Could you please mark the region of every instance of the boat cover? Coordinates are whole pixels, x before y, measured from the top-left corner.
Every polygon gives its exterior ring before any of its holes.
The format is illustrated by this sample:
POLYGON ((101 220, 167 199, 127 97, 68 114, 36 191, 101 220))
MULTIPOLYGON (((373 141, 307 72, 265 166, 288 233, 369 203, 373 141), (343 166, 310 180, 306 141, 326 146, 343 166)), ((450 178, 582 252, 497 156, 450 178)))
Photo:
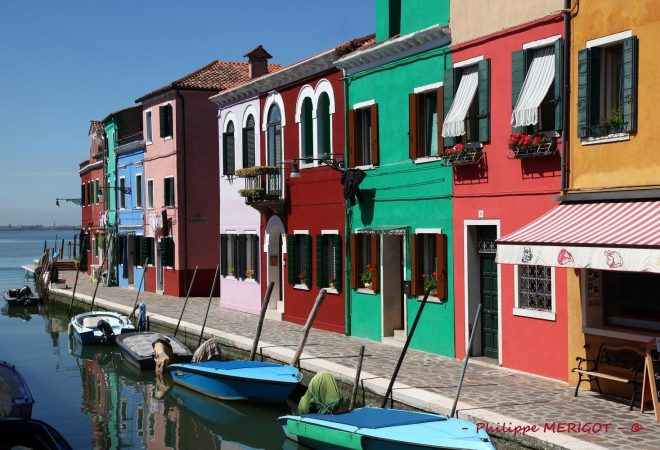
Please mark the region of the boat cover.
POLYGON ((359 428, 368 428, 373 429, 416 424, 432 422, 446 421, 445 417, 441 416, 402 410, 398 410, 375 408, 361 408, 349 412, 335 415, 312 414, 308 414, 302 417, 302 419, 312 419, 352 426, 359 428))
POLYGON ((221 345, 216 339, 212 338, 204 342, 194 353, 191 362, 195 363, 208 361, 213 360, 221 360, 221 345))
POLYGON ((322 414, 328 414, 336 410, 342 399, 341 394, 334 379, 330 373, 325 370, 314 375, 310 382, 306 392, 301 399, 296 410, 298 414, 308 414, 313 411, 322 414))
POLYGON ((208 361, 199 363, 195 363, 194 366, 207 368, 211 369, 230 370, 244 369, 264 367, 275 366, 281 366, 280 364, 264 362, 254 361, 234 360, 236 361, 226 361, 222 362, 218 361, 208 361))

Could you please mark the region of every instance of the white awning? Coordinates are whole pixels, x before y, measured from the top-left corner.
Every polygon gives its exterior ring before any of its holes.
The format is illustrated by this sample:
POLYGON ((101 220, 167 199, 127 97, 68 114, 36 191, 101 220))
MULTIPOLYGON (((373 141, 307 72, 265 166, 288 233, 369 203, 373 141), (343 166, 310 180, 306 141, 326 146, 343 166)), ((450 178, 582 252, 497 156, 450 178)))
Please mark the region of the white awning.
POLYGON ((568 203, 557 206, 539 218, 518 230, 497 240, 497 262, 507 264, 523 264, 561 267, 660 273, 660 201, 627 201, 568 203))
POLYGON ((455 94, 453 102, 443 123, 442 132, 442 137, 452 137, 464 135, 466 133, 465 126, 465 119, 470 106, 472 102, 478 86, 478 67, 475 65, 466 68, 463 72, 458 89, 455 94))
POLYGON ((555 73, 555 63, 554 46, 534 50, 533 59, 526 76, 519 96, 511 117, 511 123, 513 127, 519 127, 523 126, 534 125, 538 123, 538 113, 539 107, 546 95, 553 81, 555 73))

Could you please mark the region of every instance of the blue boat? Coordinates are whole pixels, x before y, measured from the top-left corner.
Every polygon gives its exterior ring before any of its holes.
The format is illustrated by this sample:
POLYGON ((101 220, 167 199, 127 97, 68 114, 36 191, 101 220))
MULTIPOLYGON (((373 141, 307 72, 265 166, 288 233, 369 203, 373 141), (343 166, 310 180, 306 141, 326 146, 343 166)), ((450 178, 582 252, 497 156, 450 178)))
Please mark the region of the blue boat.
POLYGON ((286 415, 277 419, 282 423, 286 436, 293 440, 311 448, 325 450, 349 449, 362 450, 380 449, 378 450, 401 449, 410 450, 435 449, 496 450, 485 430, 478 430, 475 424, 462 420, 434 414, 403 410, 366 407, 340 414, 332 415, 309 414, 305 415, 286 415))
POLYGON ((117 335, 136 331, 134 327, 126 316, 115 312, 105 311, 96 311, 78 314, 72 318, 69 327, 69 335, 73 335, 76 339, 84 345, 91 344, 101 344, 112 340, 117 335), (97 324, 103 319, 110 327, 104 331, 100 329, 97 324))
POLYGON ((2 448, 14 449, 15 448, 27 449, 54 450, 73 450, 72 448, 62 435, 52 426, 40 420, 32 419, 5 418, 0 420, 0 443, 2 443, 2 448))
POLYGON ((0 417, 11 417, 23 419, 30 419, 34 402, 34 399, 25 380, 12 364, 4 361, 0 361, 0 417))
POLYGON ((238 361, 209 361, 197 363, 173 364, 169 368, 175 383, 216 399, 225 400, 246 400, 273 403, 285 402, 298 384, 302 379, 302 375, 298 369, 292 366, 274 363, 236 360, 238 361))

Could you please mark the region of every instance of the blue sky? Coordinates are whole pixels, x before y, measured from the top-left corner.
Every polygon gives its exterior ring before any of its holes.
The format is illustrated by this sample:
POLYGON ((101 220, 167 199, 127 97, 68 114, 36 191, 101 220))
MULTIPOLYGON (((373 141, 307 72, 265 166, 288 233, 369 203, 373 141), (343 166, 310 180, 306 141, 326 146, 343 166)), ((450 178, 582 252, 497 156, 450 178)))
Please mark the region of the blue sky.
POLYGON ((273 56, 272 63, 288 64, 347 40, 375 32, 375 0, 335 0, 323 3, 315 0, 255 0, 247 1, 203 0, 171 1, 139 0, 91 1, 9 0, 0 4, 0 224, 80 224, 80 208, 72 203, 65 203, 59 208, 54 207, 56 197, 79 197, 78 165, 89 154, 88 126, 91 119, 101 120, 110 112, 133 104, 136 98, 199 68, 216 59, 242 61, 245 52, 261 43, 273 56))

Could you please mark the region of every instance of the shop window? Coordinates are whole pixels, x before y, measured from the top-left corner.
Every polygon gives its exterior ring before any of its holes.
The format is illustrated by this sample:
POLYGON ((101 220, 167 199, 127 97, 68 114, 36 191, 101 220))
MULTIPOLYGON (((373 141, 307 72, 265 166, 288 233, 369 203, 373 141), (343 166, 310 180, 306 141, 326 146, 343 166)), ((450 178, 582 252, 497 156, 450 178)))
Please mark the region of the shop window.
POLYGON ((607 43, 591 46, 578 52, 578 136, 586 139, 603 137, 636 131, 637 119, 637 85, 638 41, 636 36, 624 36, 625 32, 617 41, 617 34, 609 38, 603 38, 607 43))
POLYGON ((517 308, 521 309, 548 312, 553 312, 552 268, 548 266, 526 265, 519 265, 517 268, 517 308))
POLYGON ((320 288, 330 288, 340 291, 342 283, 341 258, 341 237, 337 234, 320 234, 316 236, 317 274, 317 286, 320 288))
POLYGON ((660 331, 660 302, 658 298, 658 292, 660 292, 660 275, 651 273, 602 271, 603 285, 602 293, 604 318, 604 325, 629 328, 655 332, 660 331))
POLYGON ((371 105, 363 108, 349 110, 349 162, 351 166, 379 165, 378 135, 378 108, 376 104, 371 105))

